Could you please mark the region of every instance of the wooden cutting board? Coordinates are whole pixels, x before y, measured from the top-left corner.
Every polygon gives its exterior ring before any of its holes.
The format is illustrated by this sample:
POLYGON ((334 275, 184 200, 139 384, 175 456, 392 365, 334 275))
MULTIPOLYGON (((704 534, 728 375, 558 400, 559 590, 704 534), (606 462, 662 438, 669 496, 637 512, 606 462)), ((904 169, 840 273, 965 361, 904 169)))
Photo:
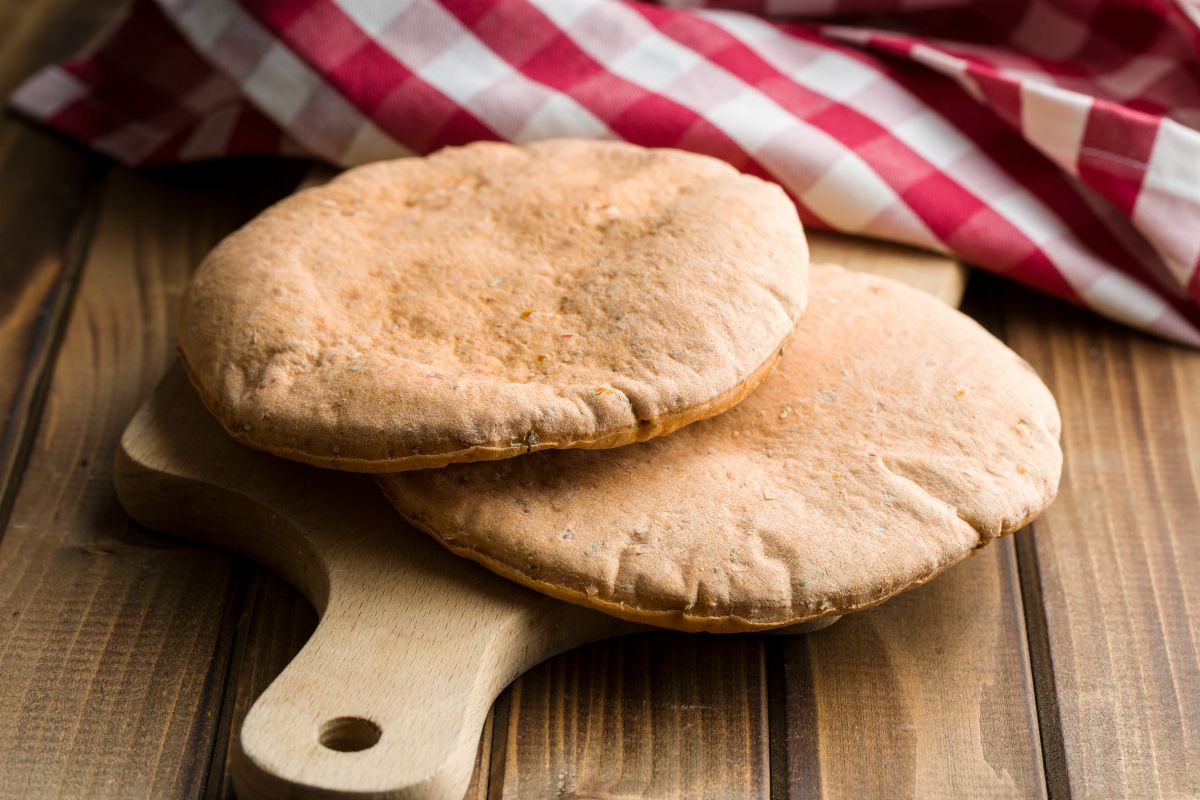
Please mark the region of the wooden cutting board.
MULTIPOLYGON (((460 798, 469 781, 485 715, 496 695, 521 672, 556 653, 595 640, 645 628, 540 595, 451 554, 401 520, 368 476, 319 470, 248 449, 230 440, 202 407, 179 366, 167 374, 124 431, 114 465, 116 491, 127 512, 142 524, 235 551, 274 570, 307 596, 321 617, 315 633, 293 661, 255 703, 243 724, 233 766, 234 784, 241 798, 460 798)), ((881 243, 813 233, 813 258, 883 274, 925 289, 954 305, 961 299, 966 270, 948 258, 881 243)), ((823 620, 795 632, 824 627, 823 620)))

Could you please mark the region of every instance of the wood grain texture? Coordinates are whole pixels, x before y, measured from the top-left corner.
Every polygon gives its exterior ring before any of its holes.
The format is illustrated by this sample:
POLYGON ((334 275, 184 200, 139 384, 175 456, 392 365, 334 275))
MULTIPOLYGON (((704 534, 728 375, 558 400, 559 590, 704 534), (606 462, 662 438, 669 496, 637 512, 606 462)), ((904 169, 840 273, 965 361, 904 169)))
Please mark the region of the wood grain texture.
POLYGON ((763 637, 653 633, 624 637, 579 648, 532 669, 514 682, 507 693, 507 725, 503 741, 503 783, 492 787, 492 797, 643 797, 752 798, 769 796, 769 768, 763 637))
POLYGON ((143 396, 173 356, 173 316, 189 268, 218 238, 262 204, 263 195, 282 169, 294 181, 296 168, 274 164, 255 171, 245 164, 138 174, 116 168, 106 180, 80 286, 55 367, 40 429, 0 549, 0 768, 0 796, 158 797, 196 795, 205 781, 238 609, 228 599, 237 594, 231 557, 209 549, 181 546, 133 527, 113 499, 110 469, 117 435, 143 396))
POLYGON ((868 612, 848 616, 832 628, 785 644, 788 778, 789 796, 830 798, 955 797, 1031 798, 1044 795, 1040 748, 1012 539, 999 542, 928 584, 868 612))
MULTIPOLYGON (((1026 640, 1024 612, 1013 537, 997 543, 928 584, 868 612, 849 616, 833 628, 783 644, 786 705, 786 785, 790 797, 855 798, 930 797, 1038 797, 1045 793, 1039 726, 1026 640)), ((967 309, 978 314, 977 291, 967 293, 967 309)), ((1013 536, 1029 536, 1028 529, 1013 536)))
POLYGON ((472 776, 463 800, 487 800, 490 782, 491 758, 492 744, 495 733, 495 713, 494 708, 489 711, 482 730, 476 755, 476 759, 472 776))
MULTIPOLYGON (((821 701, 836 708, 821 730, 814 724, 818 711, 804 665, 784 653, 802 652, 807 640, 832 634, 851 620, 843 620, 824 633, 798 637, 682 637, 659 633, 598 643, 550 660, 518 679, 497 703, 498 729, 493 741, 491 798, 558 797, 732 797, 817 796, 804 765, 815 770, 821 762, 808 756, 818 737, 831 748, 827 756, 829 796, 852 797, 861 786, 861 759, 850 764, 846 754, 860 737, 878 746, 876 721, 868 718, 865 733, 854 726, 871 712, 857 694, 864 686, 830 682, 839 672, 858 669, 857 659, 876 657, 879 649, 821 649, 819 664, 826 678, 821 701), (787 739, 770 745, 770 734, 787 739), (772 681, 767 664, 781 679, 772 681)), ((966 269, 950 259, 900 246, 813 231, 809 235, 814 262, 830 261, 902 280, 957 305, 966 284, 966 269)), ((988 756, 998 763, 1012 760, 1017 778, 994 782, 957 780, 964 790, 987 785, 1018 797, 1020 787, 1037 791, 1036 729, 1028 730, 1032 702, 1023 693, 1017 712, 1020 733, 1012 746, 988 747, 988 756)), ((960 701, 937 708, 970 737, 964 749, 978 745, 978 702, 960 701)), ((934 607, 926 603, 914 618, 883 616, 889 646, 903 645, 907 626, 921 626, 934 607)), ((1004 643, 1023 644, 1018 609, 997 624, 1016 625, 1004 642, 986 641, 989 653, 999 653, 1004 643)), ((956 664, 981 684, 991 679, 992 664, 970 666, 965 652, 956 664)), ((1020 648, 1004 664, 1018 671, 1003 675, 1018 692, 1023 692, 1020 648)), ((901 668, 911 684, 921 672, 915 641, 904 652, 910 661, 901 668)), ((1009 578, 986 565, 981 583, 1009 578)), ((903 755, 916 762, 915 753, 883 750, 876 758, 903 755)), ((920 760, 925 773, 937 770, 936 756, 920 760)), ((879 700, 907 704, 907 698, 882 692, 879 700)), ((979 771, 979 755, 973 751, 967 778, 979 771)), ((866 617, 886 610, 901 597, 876 611, 851 616, 866 617)), ((882 790, 879 797, 897 796, 882 790)))
POLYGON ((1044 602, 1044 652, 1034 651, 1034 663, 1053 692, 1046 717, 1058 720, 1064 764, 1050 790, 1057 797, 1200 797, 1200 353, 1157 341, 1048 299, 992 281, 988 287, 996 299, 1001 334, 1038 369, 1058 398, 1064 422, 1065 473, 1059 499, 1039 521, 1021 552, 1022 568, 1044 602))
MULTIPOLYGON (((316 605, 322 618, 311 640, 248 711, 231 759, 235 788, 246 795, 446 797, 466 791, 487 708, 496 692, 530 666, 570 646, 635 628, 629 624, 538 595, 460 560, 403 524, 372 483, 358 476, 312 469, 239 446, 221 433, 177 368, 161 382, 122 435, 114 475, 125 510, 143 523, 243 553, 288 578, 316 605), (352 727, 361 733, 345 748, 327 733, 352 727)), ((699 722, 665 714, 618 763, 643 793, 766 794, 769 781, 761 642, 753 643, 724 680, 718 656, 733 639, 698 637, 666 651, 684 654, 668 685, 706 699, 687 705, 668 695, 667 709, 715 712, 713 749, 746 755, 719 761, 688 756, 699 722)), ((509 752, 489 764, 489 791, 500 790, 527 760, 522 736, 509 735, 525 711, 517 685, 500 728, 509 752)), ((566 761, 554 792, 578 791, 561 782, 576 772, 572 758, 566 761)), ((581 754, 584 764, 605 764, 598 750, 581 754)), ((513 790, 536 796, 550 787, 532 785, 513 790)))
POLYGON ((234 787, 240 797, 457 799, 467 790, 487 712, 498 692, 529 667, 572 646, 641 628, 576 605, 563 603, 504 579, 454 555, 404 522, 368 476, 311 468, 236 444, 205 409, 178 365, 166 375, 123 433, 114 467, 114 484, 125 511, 145 524, 246 555, 287 579, 312 602, 322 620, 299 654, 254 702, 240 730, 232 764, 234 787))
POLYGON ((948 256, 893 243, 825 231, 807 231, 812 263, 836 263, 851 270, 866 271, 885 276, 924 290, 955 305, 959 304, 965 292, 969 272, 966 266, 948 256))
MULTIPOLYGON (((458 800, 468 789, 489 707, 502 689, 529 668, 555 654, 605 637, 643 631, 644 627, 536 593, 458 557, 403 521, 368 476, 311 468, 238 445, 204 408, 179 365, 164 377, 122 433, 113 469, 115 489, 125 510, 141 523, 247 556, 293 583, 313 604, 321 619, 309 641, 248 710, 230 758, 234 789, 245 800, 284 797, 320 799, 458 800)), ((837 618, 825 617, 803 624, 806 631, 825 626, 837 618)))
MULTIPOLYGON (((9 114, 0 114, 0 233, 0 353, 0 527, 10 510, 16 482, 26 459, 68 307, 74 292, 97 204, 88 201, 105 160, 9 114)), ((112 14, 119 2, 108 1, 85 4, 63 0, 34 3, 0 2, 0 31, 4 31, 0 55, 0 97, 6 97, 26 75, 51 59, 67 55, 88 39, 112 14)))
POLYGON ((283 580, 265 568, 247 565, 245 569, 252 570, 235 632, 228 686, 224 699, 224 708, 217 726, 217 737, 206 796, 233 799, 235 795, 229 769, 237 742, 237 734, 253 702, 293 659, 313 633, 317 623, 317 617, 311 605, 283 580))
MULTIPOLYGON (((310 604, 294 589, 265 569, 256 568, 255 583, 267 587, 268 591, 256 591, 244 610, 244 625, 239 625, 239 640, 245 639, 244 656, 239 657, 235 648, 234 662, 242 667, 231 674, 228 695, 235 698, 233 710, 222 722, 218 732, 218 746, 224 753, 224 758, 214 758, 211 769, 220 782, 220 797, 234 798, 231 764, 233 752, 237 746, 237 734, 253 702, 283 670, 299 651, 315 629, 317 619, 310 604)), ((489 711, 482 730, 470 783, 463 800, 485 800, 488 792, 493 730, 493 714, 489 711)), ((334 177, 341 170, 318 161, 306 170, 295 190, 299 190, 323 184, 334 177)))
MULTIPOLYGON (((117 431, 169 356, 174 301, 189 264, 269 192, 245 192, 281 168, 210 167, 132 175, 120 170, 97 192, 105 167, 72 145, 5 115, 0 133, 0 408, 5 424, 0 450, 1 513, 14 512, 0 542, 0 797, 228 795, 224 753, 233 723, 301 639, 313 613, 288 586, 214 550, 182 544, 129 525, 112 500, 107 468, 117 431), (85 276, 69 329, 65 325, 81 274, 85 276), (38 432, 23 485, 17 478, 38 432)), ((1200 797, 1200 621, 1200 357, 982 276, 976 308, 995 312, 995 328, 1039 369, 1059 397, 1066 425, 1066 476, 1059 503, 1016 541, 1044 745, 1042 752, 1051 797, 1200 797)), ((1021 617, 1011 591, 1013 555, 1007 542, 948 573, 931 585, 807 640, 765 642, 768 728, 788 740, 769 749, 775 796, 899 796, 923 781, 946 796, 1040 794, 1027 691, 1014 676, 1024 653, 1004 621, 1021 617), (905 640, 912 618, 926 625, 945 592, 962 612, 905 640), (983 681, 969 663, 976 645, 995 674, 983 681)), ((558 786, 549 743, 541 726, 562 719, 605 719, 621 753, 614 761, 585 727, 572 729, 570 785, 605 797, 617 786, 676 797, 654 770, 695 770, 695 762, 657 766, 692 736, 713 737, 707 716, 679 709, 680 728, 659 708, 654 741, 644 739, 636 706, 646 684, 687 706, 685 686, 710 665, 673 661, 654 634, 620 652, 625 659, 648 653, 650 676, 613 661, 615 642, 560 657, 531 673, 495 708, 494 759, 478 767, 471 798, 514 796, 520 788, 558 786), (605 678, 626 670, 619 690, 605 678)), ((0 92, 35 67, 72 51, 110 17, 118 1, 0 0, 0 92)), ((752 707, 749 652, 722 661, 740 695, 711 696, 722 721, 752 707)))
MULTIPOLYGON (((678 685, 665 690, 660 676, 630 676, 638 687, 633 697, 643 697, 649 685, 667 707, 679 692, 705 694, 710 702, 690 704, 696 719, 655 717, 649 729, 639 706, 628 703, 629 694, 603 680, 594 686, 589 682, 598 668, 592 659, 567 656, 528 673, 498 703, 500 726, 494 733, 485 725, 482 741, 495 747, 481 747, 468 796, 570 796, 613 793, 647 796, 750 796, 767 793, 766 712, 761 703, 766 678, 761 669, 761 645, 745 638, 734 652, 724 642, 715 650, 718 663, 730 662, 728 685, 739 685, 743 691, 712 696, 708 675, 711 652, 692 649, 690 662, 676 651, 671 638, 649 637, 642 646, 652 663, 671 662, 678 685), (574 724, 580 741, 566 744, 538 736, 543 721, 539 710, 550 701, 562 708, 560 727, 567 731, 574 724), (621 749, 622 758, 613 758, 607 738, 589 736, 584 726, 598 720, 636 745, 621 749), (699 728, 709 731, 709 745, 724 752, 735 751, 745 755, 716 761, 700 757, 690 733, 699 728), (574 690, 559 695, 561 684, 543 679, 546 670, 562 670, 561 662, 571 665, 574 690), (595 691, 610 693, 597 698, 595 691)), ((951 301, 958 301, 965 283, 966 270, 947 259, 901 247, 818 233, 811 236, 815 259, 835 259, 854 268, 871 270, 917 285, 951 301)), ((253 612, 279 621, 297 613, 286 593, 253 612)), ((317 185, 332 176, 332 170, 318 168, 307 175, 302 185, 317 185)), ((239 696, 255 697, 263 687, 239 683, 233 691, 239 696)), ((256 626, 257 634, 272 636, 269 626, 256 626)), ((600 649, 621 647, 615 643, 594 645, 600 649)))

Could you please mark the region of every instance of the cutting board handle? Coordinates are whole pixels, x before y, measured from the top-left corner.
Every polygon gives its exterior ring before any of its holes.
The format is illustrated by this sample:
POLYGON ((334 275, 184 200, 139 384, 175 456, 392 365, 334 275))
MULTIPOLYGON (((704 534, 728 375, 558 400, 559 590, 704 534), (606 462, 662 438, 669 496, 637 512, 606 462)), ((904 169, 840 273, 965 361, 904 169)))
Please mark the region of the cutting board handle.
POLYGON ((406 642, 386 625, 363 625, 343 608, 326 614, 304 649, 253 705, 243 724, 232 770, 239 798, 345 796, 439 798, 460 797, 471 773, 479 735, 492 693, 489 666, 476 641, 466 640, 457 652, 444 639, 430 644, 416 637, 406 642))
POLYGON ((241 798, 461 798, 469 781, 485 715, 496 695, 521 672, 556 653, 589 641, 642 629, 635 625, 540 595, 455 556, 404 523, 367 476, 321 471, 241 447, 224 434, 202 407, 178 367, 170 372, 125 430, 113 469, 118 496, 129 514, 147 526, 186 535, 238 552, 278 572, 307 596, 321 616, 316 630, 301 652, 253 705, 242 727, 233 762, 234 784, 241 798))
POLYGON ((316 631, 297 657, 257 701, 244 721, 232 773, 239 797, 346 797, 461 798, 471 774, 485 716, 496 694, 531 662, 579 642, 626 631, 628 627, 592 614, 567 613, 577 624, 562 619, 541 631, 538 622, 562 609, 547 609, 548 614, 528 613, 541 604, 537 600, 523 612, 516 607, 500 629, 486 608, 476 626, 463 613, 447 618, 414 618, 408 603, 378 602, 380 588, 388 598, 395 598, 395 583, 372 586, 368 582, 340 597, 336 589, 316 631))
MULTIPOLYGON (((261 798, 399 798, 429 800, 460 799, 470 780, 483 721, 496 695, 519 674, 546 658, 581 644, 646 628, 538 594, 453 555, 403 521, 368 476, 322 471, 244 448, 225 435, 201 405, 178 366, 168 374, 128 426, 118 448, 114 476, 118 496, 128 513, 144 525, 195 538, 244 555, 279 573, 308 597, 321 617, 315 633, 292 662, 253 705, 244 722, 232 764, 233 782, 242 800, 261 798)), ((797 628, 810 631, 834 621, 827 617, 797 628)))
MULTIPOLYGON (((407 798, 459 800, 467 788, 486 710, 504 685, 533 665, 570 647, 643 628, 537 594, 452 555, 401 521, 368 477, 320 471, 236 445, 204 410, 178 366, 168 373, 123 433, 114 472, 117 494, 131 517, 150 527, 190 537, 243 554, 275 571, 308 597, 321 616, 316 631, 297 657, 253 705, 244 722, 233 760, 233 782, 240 798, 407 798)), ((884 274, 923 288, 956 306, 962 295, 966 269, 947 258, 891 245, 810 232, 811 258, 884 274)), ((830 616, 778 632, 804 632, 818 629, 838 619, 830 616)), ((324 183, 333 171, 317 169, 300 188, 324 183)))

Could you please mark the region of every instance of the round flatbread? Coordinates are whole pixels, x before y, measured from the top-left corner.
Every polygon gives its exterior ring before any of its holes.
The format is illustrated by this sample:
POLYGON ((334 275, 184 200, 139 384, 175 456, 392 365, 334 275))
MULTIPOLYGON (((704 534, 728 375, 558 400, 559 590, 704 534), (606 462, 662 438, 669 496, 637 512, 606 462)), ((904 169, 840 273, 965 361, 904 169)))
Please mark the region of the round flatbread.
POLYGON ((816 265, 812 268, 812 301, 777 370, 753 395, 731 411, 650 443, 607 452, 556 452, 499 462, 377 478, 400 513, 454 551, 542 592, 635 621, 690 631, 743 631, 784 625, 865 608, 925 581, 994 539, 1022 527, 1052 501, 1061 471, 1060 420, 1054 399, 1029 365, 969 318, 928 295, 882 278, 816 265))
POLYGON ((610 448, 658 436, 736 405, 769 372, 806 304, 808 248, 794 207, 780 188, 705 156, 611 142, 557 140, 522 147, 488 142, 447 149, 426 158, 381 162, 351 170, 330 183, 284 200, 223 241, 200 266, 185 294, 180 348, 188 373, 207 406, 236 438, 253 446, 314 465, 360 471, 397 471, 508 457, 549 448, 610 448))

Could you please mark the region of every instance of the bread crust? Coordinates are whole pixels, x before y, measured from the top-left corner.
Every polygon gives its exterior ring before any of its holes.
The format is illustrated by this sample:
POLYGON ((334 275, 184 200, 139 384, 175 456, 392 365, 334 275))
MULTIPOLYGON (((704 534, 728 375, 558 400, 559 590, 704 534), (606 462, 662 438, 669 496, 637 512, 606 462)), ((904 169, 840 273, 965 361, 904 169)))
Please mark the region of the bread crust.
POLYGON ((794 207, 782 190, 709 157, 613 142, 558 140, 523 147, 489 142, 444 150, 430 157, 369 164, 281 202, 229 237, 206 258, 188 286, 181 317, 180 350, 189 375, 208 408, 240 442, 322 467, 369 472, 421 469, 457 462, 500 459, 552 448, 613 448, 664 434, 735 405, 767 374, 807 301, 807 245, 794 207))
POLYGON ((609 452, 559 451, 488 464, 458 465, 437 471, 377 476, 388 498, 407 519, 457 553, 539 591, 629 620, 689 631, 734 632, 779 627, 867 608, 928 580, 997 538, 1023 527, 1055 498, 1061 471, 1060 418, 1053 396, 1028 364, 966 316, 935 299, 893 281, 825 266, 812 267, 813 300, 775 371, 751 396, 730 411, 657 440, 609 452))

